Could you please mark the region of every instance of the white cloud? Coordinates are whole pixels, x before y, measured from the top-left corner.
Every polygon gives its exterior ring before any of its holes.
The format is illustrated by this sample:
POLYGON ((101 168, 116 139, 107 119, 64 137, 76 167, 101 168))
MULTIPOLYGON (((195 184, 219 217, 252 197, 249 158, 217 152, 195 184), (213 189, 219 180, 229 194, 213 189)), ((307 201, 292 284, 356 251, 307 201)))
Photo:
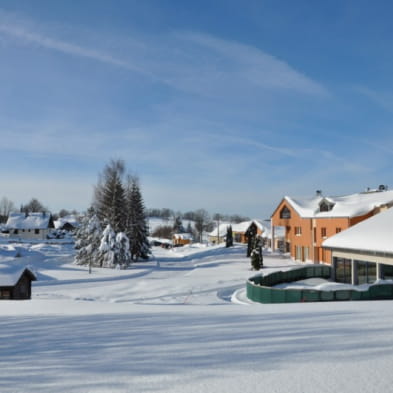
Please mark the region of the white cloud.
POLYGON ((196 44, 205 50, 209 50, 214 54, 216 70, 216 76, 221 79, 238 78, 242 78, 243 80, 262 88, 274 89, 293 90, 306 94, 325 96, 328 92, 325 87, 299 72, 285 62, 257 48, 237 42, 225 40, 207 34, 189 33, 177 34, 178 38, 185 41, 190 44, 196 44))
POLYGON ((361 86, 355 86, 355 91, 361 94, 369 99, 384 109, 390 112, 393 112, 393 93, 389 92, 383 92, 374 90, 367 87, 361 86))
MULTIPOLYGON (((132 40, 121 37, 97 37, 95 41, 100 48, 76 43, 68 39, 56 39, 56 31, 48 33, 51 27, 24 20, 0 11, 0 35, 11 37, 22 43, 77 57, 85 58, 109 65, 122 68, 148 77, 154 82, 159 82, 187 92, 204 96, 224 97, 259 93, 264 90, 275 91, 292 91, 296 93, 322 97, 329 94, 325 87, 295 69, 285 62, 257 48, 242 43, 229 41, 209 35, 192 32, 184 32, 149 36, 139 33, 132 40), (115 49, 102 49, 107 45, 113 47, 112 42, 116 42, 115 49)), ((83 41, 84 32, 80 32, 79 39, 83 41)))

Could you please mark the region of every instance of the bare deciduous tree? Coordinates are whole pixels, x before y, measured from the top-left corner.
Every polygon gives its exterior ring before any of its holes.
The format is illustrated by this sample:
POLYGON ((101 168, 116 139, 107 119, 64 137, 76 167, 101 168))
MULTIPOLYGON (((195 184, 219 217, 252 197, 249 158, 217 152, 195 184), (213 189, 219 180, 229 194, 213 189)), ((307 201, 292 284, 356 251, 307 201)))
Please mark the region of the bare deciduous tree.
POLYGON ((15 210, 15 207, 13 202, 6 197, 2 197, 0 201, 0 222, 6 222, 8 217, 11 212, 15 210))

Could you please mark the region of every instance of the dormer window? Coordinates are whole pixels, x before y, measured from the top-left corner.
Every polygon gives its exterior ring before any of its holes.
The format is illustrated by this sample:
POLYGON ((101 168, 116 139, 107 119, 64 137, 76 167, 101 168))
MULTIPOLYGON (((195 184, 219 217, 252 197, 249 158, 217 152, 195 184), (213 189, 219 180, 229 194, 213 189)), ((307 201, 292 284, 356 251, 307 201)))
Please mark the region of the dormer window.
POLYGON ((334 206, 334 203, 328 201, 324 199, 324 200, 321 201, 319 205, 319 211, 322 212, 327 212, 332 210, 334 206))
POLYGON ((290 219, 291 217, 291 213, 289 209, 285 206, 284 206, 280 212, 280 218, 283 219, 290 219))

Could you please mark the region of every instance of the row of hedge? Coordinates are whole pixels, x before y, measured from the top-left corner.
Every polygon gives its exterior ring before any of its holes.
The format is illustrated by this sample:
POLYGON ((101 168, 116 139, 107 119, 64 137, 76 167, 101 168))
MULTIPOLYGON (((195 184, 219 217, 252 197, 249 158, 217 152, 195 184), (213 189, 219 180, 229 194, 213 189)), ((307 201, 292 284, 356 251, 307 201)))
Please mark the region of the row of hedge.
POLYGON ((311 289, 286 289, 272 288, 273 286, 281 283, 298 281, 309 278, 324 278, 329 279, 332 275, 332 266, 317 265, 315 266, 307 266, 286 271, 280 271, 262 276, 260 275, 250 278, 247 283, 247 297, 253 301, 263 303, 282 303, 305 302, 334 301, 363 300, 372 300, 393 299, 393 284, 375 284, 370 286, 368 290, 364 291, 357 291, 356 289, 327 291, 311 289))

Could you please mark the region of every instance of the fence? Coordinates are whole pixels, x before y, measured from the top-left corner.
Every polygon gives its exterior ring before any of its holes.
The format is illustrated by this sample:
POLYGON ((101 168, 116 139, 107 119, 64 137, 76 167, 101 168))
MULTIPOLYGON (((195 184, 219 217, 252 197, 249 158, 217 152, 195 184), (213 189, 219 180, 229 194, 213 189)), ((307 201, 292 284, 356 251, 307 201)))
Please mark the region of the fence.
POLYGON ((286 271, 280 271, 271 273, 264 276, 259 275, 250 278, 247 282, 247 297, 253 301, 263 303, 282 303, 305 302, 334 301, 361 300, 372 300, 393 299, 393 284, 372 284, 367 291, 359 291, 355 289, 346 289, 327 291, 312 289, 286 289, 272 288, 273 286, 281 283, 298 281, 310 278, 324 278, 329 279, 332 275, 332 266, 316 265, 314 266, 307 266, 286 271))

